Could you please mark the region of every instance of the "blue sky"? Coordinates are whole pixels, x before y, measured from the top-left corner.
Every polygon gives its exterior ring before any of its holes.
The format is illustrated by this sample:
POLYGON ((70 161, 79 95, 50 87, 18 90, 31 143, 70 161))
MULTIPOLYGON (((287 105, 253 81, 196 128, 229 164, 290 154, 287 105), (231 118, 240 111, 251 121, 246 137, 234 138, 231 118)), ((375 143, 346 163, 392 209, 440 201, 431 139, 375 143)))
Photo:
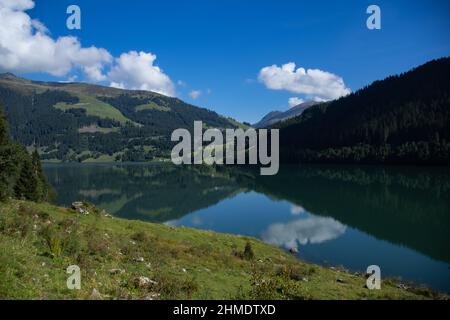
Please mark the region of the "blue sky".
MULTIPOLYGON (((158 1, 130 0, 126 1, 58 0, 37 0, 34 8, 25 12, 45 25, 49 31, 48 36, 54 39, 64 36, 76 36, 83 47, 93 46, 106 49, 115 59, 125 52, 140 51, 154 54, 158 57, 154 62, 173 83, 175 95, 188 102, 208 108, 241 121, 256 122, 266 113, 273 110, 287 110, 289 98, 296 97, 304 99, 311 97, 301 93, 270 89, 258 80, 259 71, 265 67, 293 62, 299 67, 323 70, 342 78, 346 87, 354 91, 378 79, 411 69, 431 59, 450 55, 449 33, 450 29, 450 2, 445 0, 423 1, 380 1, 327 1, 323 0, 309 1, 253 1, 249 0, 197 1, 158 1), (366 9, 371 3, 381 7, 382 30, 369 30, 366 26, 366 9), (66 26, 66 7, 71 4, 79 5, 82 15, 81 30, 68 30, 66 26), (202 91, 195 100, 188 94, 194 90, 202 91)), ((77 80, 86 80, 81 72, 73 70, 62 76, 57 76, 44 72, 25 72, 21 74, 40 80, 64 80, 74 75, 78 76, 77 80)))

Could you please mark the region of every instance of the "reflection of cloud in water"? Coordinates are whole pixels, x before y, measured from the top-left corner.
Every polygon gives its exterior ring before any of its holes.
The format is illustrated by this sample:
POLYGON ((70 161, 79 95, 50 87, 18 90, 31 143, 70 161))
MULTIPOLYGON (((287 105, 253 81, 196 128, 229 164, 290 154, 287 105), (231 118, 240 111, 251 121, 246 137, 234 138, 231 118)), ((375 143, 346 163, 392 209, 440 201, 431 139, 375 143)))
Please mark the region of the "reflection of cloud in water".
POLYGON ((270 225, 266 231, 262 235, 262 239, 266 242, 278 246, 283 246, 288 249, 293 248, 297 248, 299 242, 301 245, 312 244, 318 244, 335 239, 344 234, 346 230, 346 226, 331 218, 315 217, 306 218, 287 223, 278 223, 270 225))
POLYGON ((174 227, 178 226, 178 220, 170 220, 165 222, 162 224, 169 226, 174 227))
POLYGON ((306 212, 306 211, 303 207, 295 205, 292 205, 290 211, 292 215, 299 215, 306 212))
POLYGON ((199 226, 203 224, 203 222, 201 218, 197 216, 194 216, 192 219, 192 224, 196 226, 199 226))

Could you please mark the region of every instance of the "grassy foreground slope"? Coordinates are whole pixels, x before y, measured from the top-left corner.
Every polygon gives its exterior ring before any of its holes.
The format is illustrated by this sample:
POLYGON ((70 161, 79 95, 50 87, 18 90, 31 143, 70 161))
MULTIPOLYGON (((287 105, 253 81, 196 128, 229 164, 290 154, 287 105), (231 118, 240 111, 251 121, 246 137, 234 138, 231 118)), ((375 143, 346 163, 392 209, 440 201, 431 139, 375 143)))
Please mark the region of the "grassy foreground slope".
POLYGON ((0 299, 230 299, 417 299, 440 298, 428 290, 399 288, 390 280, 382 281, 382 290, 367 290, 364 276, 340 270, 326 268, 301 262, 283 251, 254 239, 186 228, 117 219, 90 206, 90 215, 81 215, 72 210, 51 205, 14 200, 0 203, 0 299), (67 276, 66 267, 76 264, 81 268, 81 290, 68 290, 66 284, 67 276))

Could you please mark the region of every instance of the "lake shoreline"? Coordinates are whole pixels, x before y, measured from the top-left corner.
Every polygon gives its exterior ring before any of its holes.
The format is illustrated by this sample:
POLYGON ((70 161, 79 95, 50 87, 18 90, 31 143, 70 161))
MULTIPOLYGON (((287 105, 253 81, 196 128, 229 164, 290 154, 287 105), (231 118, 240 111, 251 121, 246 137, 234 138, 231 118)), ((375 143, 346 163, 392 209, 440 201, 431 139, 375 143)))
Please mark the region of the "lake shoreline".
POLYGON ((0 216, 2 224, 0 265, 19 272, 2 273, 0 296, 5 299, 25 298, 30 299, 113 299, 117 298, 136 299, 152 298, 157 299, 233 299, 237 298, 256 299, 448 299, 446 295, 438 294, 431 290, 406 286, 389 279, 383 280, 381 290, 370 290, 365 287, 366 276, 332 268, 326 268, 300 261, 284 251, 252 238, 145 222, 126 220, 114 217, 87 204, 88 214, 80 214, 73 210, 44 203, 40 204, 25 201, 11 200, 0 205, 0 216), (66 288, 66 266, 79 263, 82 276, 82 290, 70 290, 66 288))

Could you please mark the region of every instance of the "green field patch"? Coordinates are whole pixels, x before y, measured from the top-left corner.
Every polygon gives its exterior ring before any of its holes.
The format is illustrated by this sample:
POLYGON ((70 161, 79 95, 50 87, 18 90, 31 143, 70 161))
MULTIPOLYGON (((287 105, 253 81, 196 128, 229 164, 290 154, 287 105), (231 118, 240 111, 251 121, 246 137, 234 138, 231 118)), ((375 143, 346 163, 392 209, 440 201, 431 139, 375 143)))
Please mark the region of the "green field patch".
POLYGON ((92 125, 79 128, 78 131, 80 133, 101 133, 105 134, 114 132, 118 132, 120 128, 116 127, 110 128, 106 128, 100 127, 95 124, 92 124, 92 125))
POLYGON ((60 110, 66 111, 72 109, 82 109, 86 110, 87 115, 101 118, 106 119, 111 119, 119 122, 124 125, 127 122, 133 122, 124 116, 120 111, 109 104, 103 102, 92 97, 84 96, 79 96, 80 102, 75 104, 68 104, 64 102, 60 102, 54 105, 54 107, 60 110))
POLYGON ((135 112, 139 112, 147 110, 154 110, 162 112, 169 112, 172 110, 168 107, 159 105, 153 102, 149 102, 149 103, 141 105, 136 106, 135 108, 135 112))

